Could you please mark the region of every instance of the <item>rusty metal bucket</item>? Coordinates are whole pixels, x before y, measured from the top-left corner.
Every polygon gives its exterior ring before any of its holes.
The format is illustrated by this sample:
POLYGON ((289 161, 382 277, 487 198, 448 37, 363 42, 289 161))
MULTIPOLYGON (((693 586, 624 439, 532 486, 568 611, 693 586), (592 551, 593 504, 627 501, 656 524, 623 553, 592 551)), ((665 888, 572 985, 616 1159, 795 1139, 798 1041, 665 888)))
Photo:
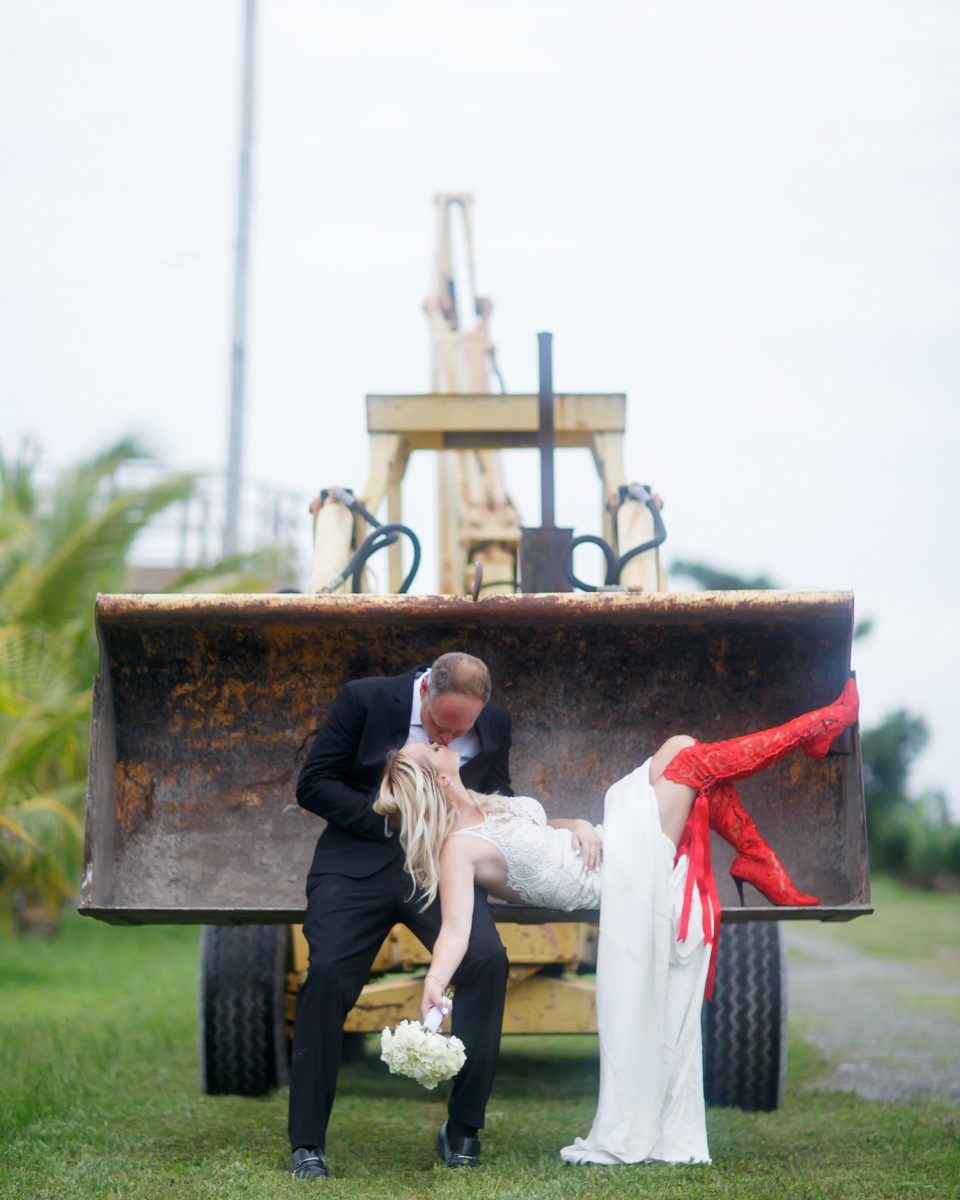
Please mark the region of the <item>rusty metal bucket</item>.
MULTIPOLYGON (((513 779, 516 792, 537 795, 553 815, 584 815, 600 821, 605 788, 645 759, 672 732, 712 740, 774 724, 835 698, 849 674, 854 602, 849 593, 734 592, 730 593, 501 596, 480 601, 440 596, 101 596, 95 609, 102 661, 95 687, 81 912, 112 922, 294 922, 303 916, 305 876, 322 822, 296 807, 296 777, 319 723, 341 684, 363 675, 399 673, 451 649, 465 649, 488 661, 496 695, 514 714, 513 779)), ((855 729, 842 736, 827 759, 816 763, 798 753, 740 787, 744 802, 800 887, 821 896, 821 907, 788 914, 840 920, 871 911, 858 735, 855 729)), ((727 869, 733 852, 714 838, 714 864, 727 919, 783 917, 755 892, 752 907, 739 911, 727 869)), ((509 920, 545 918, 509 907, 509 920)))

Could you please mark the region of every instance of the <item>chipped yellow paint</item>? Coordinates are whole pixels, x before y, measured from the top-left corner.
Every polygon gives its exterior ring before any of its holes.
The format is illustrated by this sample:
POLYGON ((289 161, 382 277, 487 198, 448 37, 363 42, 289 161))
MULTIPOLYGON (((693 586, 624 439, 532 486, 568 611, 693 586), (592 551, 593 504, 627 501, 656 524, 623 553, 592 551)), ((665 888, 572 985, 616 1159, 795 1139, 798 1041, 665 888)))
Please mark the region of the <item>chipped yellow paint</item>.
POLYGON ((592 980, 549 977, 534 975, 517 983, 508 982, 508 987, 503 1026, 503 1033, 596 1033, 595 988, 592 980))
MULTIPOLYGON (((549 978, 533 974, 508 981, 503 1033, 591 1033, 596 1031, 594 982, 581 979, 549 978)), ((385 1027, 393 1027, 401 1020, 419 1020, 422 979, 408 979, 376 981, 366 987, 344 1025, 345 1032, 379 1032, 385 1027)))
POLYGON ((371 969, 373 974, 410 969, 430 963, 430 953, 414 934, 403 925, 396 925, 389 933, 375 959, 371 969))
MULTIPOLYGON (((497 926, 510 960, 508 1002, 510 1006, 504 1020, 504 1031, 509 1020, 518 1032, 545 1032, 583 1031, 582 995, 575 989, 549 993, 553 1005, 560 1003, 562 1011, 553 1012, 551 1030, 541 1029, 532 1019, 531 1004, 517 988, 518 982, 534 978, 545 964, 561 964, 571 969, 576 967, 581 946, 588 944, 594 927, 575 924, 531 926, 501 924, 497 926), (568 996, 574 1006, 570 1012, 565 1011, 568 996)), ((422 977, 412 976, 406 979, 374 980, 365 986, 345 1025, 347 1032, 376 1031, 401 1019, 413 1019, 418 1015, 422 977)), ((430 954, 420 941, 404 926, 398 925, 392 929, 378 952, 371 969, 373 975, 403 971, 426 966, 430 961, 430 954)), ((286 1018, 292 1023, 295 1010, 295 994, 305 978, 308 965, 308 948, 301 926, 292 926, 294 970, 287 975, 286 1018)))
POLYGON ((573 968, 578 961, 577 954, 579 938, 579 926, 574 924, 515 925, 501 924, 497 927, 511 963, 536 964, 564 964, 573 968))
POLYGON ((293 990, 296 991, 299 986, 299 978, 305 975, 309 964, 309 950, 307 941, 301 923, 291 926, 294 972, 298 974, 298 980, 293 990))
POLYGON ((344 1023, 345 1032, 378 1032, 388 1026, 392 1027, 402 1019, 418 1020, 420 1016, 420 1000, 422 992, 422 980, 412 977, 397 980, 378 981, 367 985, 344 1023))

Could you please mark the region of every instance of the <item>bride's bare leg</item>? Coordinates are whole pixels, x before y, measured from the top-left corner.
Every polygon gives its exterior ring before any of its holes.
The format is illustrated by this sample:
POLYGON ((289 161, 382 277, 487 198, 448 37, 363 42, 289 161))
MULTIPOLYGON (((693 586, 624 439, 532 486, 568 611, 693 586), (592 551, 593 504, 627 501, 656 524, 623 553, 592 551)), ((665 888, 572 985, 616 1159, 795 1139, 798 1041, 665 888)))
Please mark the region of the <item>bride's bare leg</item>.
POLYGON ((697 744, 695 739, 687 735, 676 735, 667 739, 651 759, 650 780, 658 801, 661 827, 677 848, 676 862, 685 855, 688 863, 678 930, 678 940, 684 942, 688 937, 694 887, 699 891, 704 942, 712 945, 705 990, 706 998, 712 997, 716 960, 716 951, 721 909, 710 861, 709 819, 706 793, 665 776, 664 772, 678 754, 697 744))
POLYGON ((664 778, 663 772, 669 763, 680 750, 695 744, 695 739, 686 735, 675 735, 667 740, 652 757, 650 768, 650 780, 657 797, 661 827, 676 847, 679 842, 696 795, 695 788, 664 778))

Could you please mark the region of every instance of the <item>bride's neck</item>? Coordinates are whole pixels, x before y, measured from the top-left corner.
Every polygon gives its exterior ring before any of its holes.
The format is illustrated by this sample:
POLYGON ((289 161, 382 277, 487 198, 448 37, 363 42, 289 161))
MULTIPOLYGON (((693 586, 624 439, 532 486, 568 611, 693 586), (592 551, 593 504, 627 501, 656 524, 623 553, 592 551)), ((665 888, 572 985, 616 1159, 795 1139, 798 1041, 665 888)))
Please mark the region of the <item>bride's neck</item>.
POLYGON ((466 788, 460 779, 454 779, 451 783, 447 794, 459 813, 464 816, 474 815, 479 808, 472 794, 466 788))

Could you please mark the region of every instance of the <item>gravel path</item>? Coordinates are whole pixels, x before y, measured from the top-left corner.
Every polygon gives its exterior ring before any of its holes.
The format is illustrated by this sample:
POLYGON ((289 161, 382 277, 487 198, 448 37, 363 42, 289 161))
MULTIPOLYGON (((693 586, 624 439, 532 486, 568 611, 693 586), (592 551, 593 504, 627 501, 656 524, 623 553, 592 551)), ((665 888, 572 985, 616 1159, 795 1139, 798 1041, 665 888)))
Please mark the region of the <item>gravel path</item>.
POLYGON ((782 925, 789 959, 789 1016, 804 1037, 831 1059, 834 1071, 817 1085, 852 1092, 869 1099, 892 1100, 939 1096, 960 1104, 960 985, 922 966, 865 955, 847 946, 839 936, 796 922, 782 925))

